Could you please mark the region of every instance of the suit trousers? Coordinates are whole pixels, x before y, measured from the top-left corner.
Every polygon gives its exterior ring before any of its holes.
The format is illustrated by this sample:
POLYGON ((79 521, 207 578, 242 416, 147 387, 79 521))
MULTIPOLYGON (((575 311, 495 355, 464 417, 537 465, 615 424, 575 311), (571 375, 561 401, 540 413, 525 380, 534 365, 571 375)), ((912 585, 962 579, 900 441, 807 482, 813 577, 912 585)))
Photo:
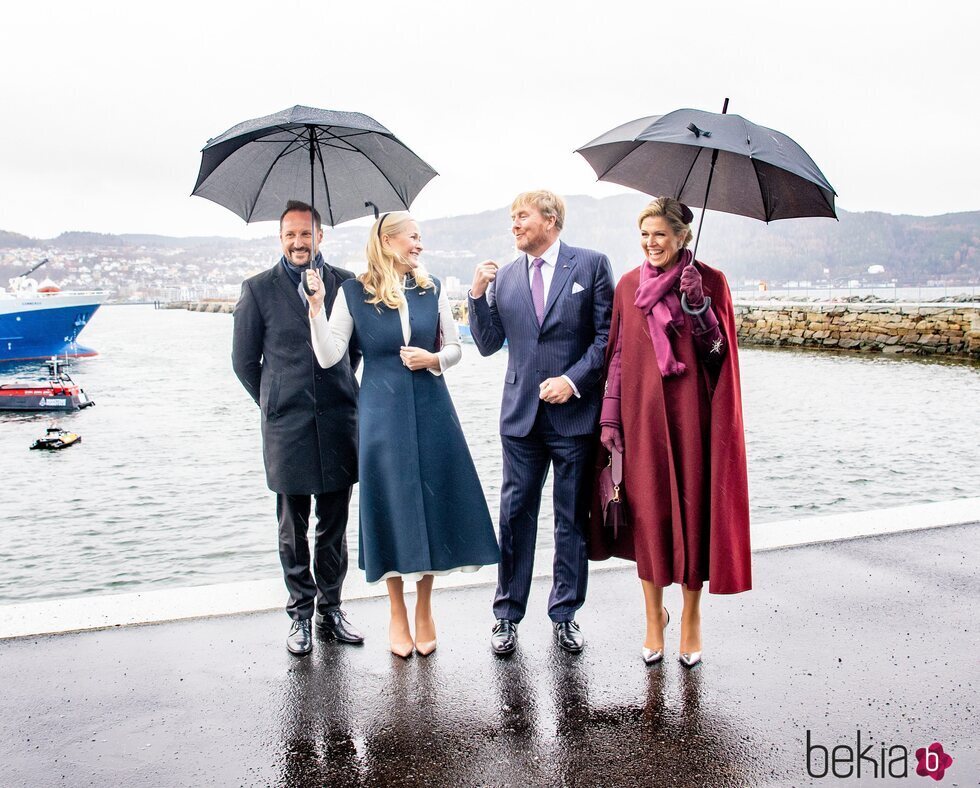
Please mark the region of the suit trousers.
POLYGON ((279 552, 289 599, 286 610, 291 619, 298 620, 311 618, 316 608, 322 613, 338 609, 341 603, 341 590, 348 566, 348 553, 346 535, 350 499, 352 488, 313 495, 317 520, 315 531, 313 569, 311 574, 308 533, 311 504, 311 495, 288 495, 277 493, 277 513, 279 525, 279 552))
POLYGON ((588 574, 587 551, 585 537, 591 499, 589 481, 594 438, 590 435, 564 437, 553 428, 549 416, 551 405, 541 404, 530 432, 525 437, 501 436, 503 451, 503 473, 499 530, 501 558, 498 568, 498 584, 493 607, 495 618, 519 622, 524 618, 532 578, 538 518, 543 487, 550 466, 554 466, 554 547, 553 582, 548 605, 548 616, 555 622, 570 621, 585 602, 588 574))

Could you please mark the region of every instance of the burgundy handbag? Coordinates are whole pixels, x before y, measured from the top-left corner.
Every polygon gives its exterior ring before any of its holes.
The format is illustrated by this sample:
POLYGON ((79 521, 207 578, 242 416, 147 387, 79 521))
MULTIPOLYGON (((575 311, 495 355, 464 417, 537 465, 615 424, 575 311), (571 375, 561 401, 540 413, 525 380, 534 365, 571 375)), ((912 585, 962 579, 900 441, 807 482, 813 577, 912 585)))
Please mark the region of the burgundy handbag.
POLYGON ((617 538, 619 530, 628 526, 626 504, 623 485, 623 454, 613 449, 610 455, 609 463, 600 473, 598 482, 604 526, 612 529, 614 539, 617 538))

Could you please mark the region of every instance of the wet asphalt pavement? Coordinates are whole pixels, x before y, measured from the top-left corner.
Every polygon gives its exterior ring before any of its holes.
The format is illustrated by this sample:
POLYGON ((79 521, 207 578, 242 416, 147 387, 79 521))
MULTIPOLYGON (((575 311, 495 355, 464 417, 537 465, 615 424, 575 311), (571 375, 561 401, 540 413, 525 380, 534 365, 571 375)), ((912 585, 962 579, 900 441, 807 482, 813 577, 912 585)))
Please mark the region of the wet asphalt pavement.
MULTIPOLYGON (((882 744, 908 748, 908 785, 937 784, 915 774, 915 749, 938 740, 954 759, 941 786, 975 785, 980 774, 980 737, 976 731, 980 525, 968 525, 755 554, 755 591, 732 597, 706 596, 703 608, 705 663, 689 673, 676 662, 680 595, 675 587, 665 594, 671 614, 665 663, 649 669, 641 663, 642 598, 636 577, 629 569, 594 573, 587 606, 578 617, 589 644, 577 657, 556 648, 546 614, 547 585, 536 580, 516 655, 502 660, 489 652, 491 588, 480 586, 435 594, 440 647, 431 657, 400 660, 386 651, 387 604, 383 598, 349 602, 345 610, 369 638, 363 648, 318 641, 310 658, 294 658, 283 647, 289 623, 284 614, 265 613, 0 642, 0 786, 139 786, 699 786, 808 785, 805 731, 821 746, 854 745, 858 730, 879 763, 882 744)), ((896 784, 873 776, 866 759, 860 781, 827 776, 821 785, 896 784)), ((811 769, 824 768, 817 750, 811 769)))

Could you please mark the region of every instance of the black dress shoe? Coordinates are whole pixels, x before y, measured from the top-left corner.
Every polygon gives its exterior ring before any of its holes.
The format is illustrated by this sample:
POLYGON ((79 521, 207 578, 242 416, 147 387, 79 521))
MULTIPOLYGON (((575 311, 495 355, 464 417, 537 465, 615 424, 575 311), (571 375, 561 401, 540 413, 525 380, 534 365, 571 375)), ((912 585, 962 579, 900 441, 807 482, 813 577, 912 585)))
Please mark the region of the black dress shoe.
POLYGON ((518 638, 517 629, 517 623, 506 619, 498 619, 493 629, 493 633, 491 639, 491 646, 493 651, 499 655, 505 655, 514 651, 516 647, 518 638))
POLYGON ((311 623, 310 619, 303 619, 299 620, 294 620, 286 641, 287 648, 293 655, 302 656, 310 653, 312 649, 312 642, 311 623))
POLYGON ((365 637, 349 623, 344 612, 338 609, 323 614, 316 612, 314 619, 315 623, 322 635, 329 639, 334 639, 340 642, 352 644, 362 644, 365 637))
POLYGON ((556 639, 560 647, 564 650, 570 653, 577 653, 583 650, 585 644, 585 640, 577 623, 573 621, 557 622, 554 625, 556 639))

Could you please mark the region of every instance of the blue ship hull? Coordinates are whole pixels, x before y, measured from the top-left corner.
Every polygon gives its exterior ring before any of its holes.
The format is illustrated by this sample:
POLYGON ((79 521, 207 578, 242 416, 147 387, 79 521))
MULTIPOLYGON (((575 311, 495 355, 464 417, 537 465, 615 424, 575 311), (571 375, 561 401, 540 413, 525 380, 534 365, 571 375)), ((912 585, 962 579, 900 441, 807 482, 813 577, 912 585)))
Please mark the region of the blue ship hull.
POLYGON ((76 344, 77 337, 100 306, 99 302, 84 304, 11 312, 0 314, 0 362, 49 358, 53 356, 83 357, 97 355, 95 350, 76 344))

